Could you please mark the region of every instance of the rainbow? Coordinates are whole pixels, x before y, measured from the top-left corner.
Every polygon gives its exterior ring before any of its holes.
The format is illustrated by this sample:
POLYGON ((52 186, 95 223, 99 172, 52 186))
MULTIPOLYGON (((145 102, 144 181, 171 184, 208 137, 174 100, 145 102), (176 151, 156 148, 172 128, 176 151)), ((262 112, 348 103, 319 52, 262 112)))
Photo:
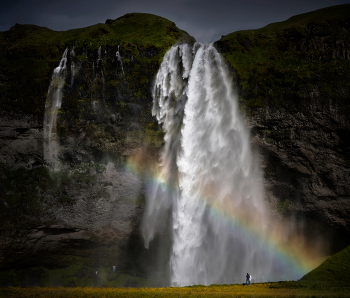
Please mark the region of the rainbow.
MULTIPOLYGON (((258 245, 262 245, 264 252, 268 255, 273 255, 280 266, 286 267, 289 273, 288 276, 293 276, 298 279, 319 265, 320 258, 317 258, 317 251, 307 248, 303 244, 303 238, 297 235, 293 235, 287 242, 282 239, 283 232, 283 228, 277 228, 268 233, 262 233, 262 229, 258 222, 249 221, 244 214, 233 210, 229 205, 219 204, 214 200, 204 196, 199 199, 209 209, 212 216, 228 225, 230 229, 247 237, 258 245)), ((148 174, 150 184, 156 183, 167 189, 172 190, 178 186, 168 184, 164 178, 160 174, 156 165, 145 165, 143 154, 137 154, 130 157, 125 167, 125 171, 137 175, 148 174)), ((280 280, 285 280, 282 275, 280 280)))

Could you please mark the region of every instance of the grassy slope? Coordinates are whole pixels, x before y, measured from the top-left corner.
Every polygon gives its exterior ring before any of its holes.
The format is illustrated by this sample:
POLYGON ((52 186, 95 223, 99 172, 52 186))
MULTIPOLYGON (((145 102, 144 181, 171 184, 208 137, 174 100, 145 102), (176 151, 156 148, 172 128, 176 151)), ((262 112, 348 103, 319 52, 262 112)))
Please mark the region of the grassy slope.
POLYGON ((319 266, 304 276, 300 281, 302 283, 311 283, 309 282, 324 283, 339 284, 350 285, 350 245, 348 247, 337 253, 328 259, 319 266))
POLYGON ((289 104, 310 96, 310 92, 315 91, 322 97, 343 100, 349 97, 350 83, 350 75, 348 70, 350 66, 349 60, 332 57, 334 51, 346 49, 350 42, 350 37, 348 33, 350 26, 350 4, 326 8, 295 16, 283 22, 274 23, 260 29, 239 31, 224 36, 216 43, 229 63, 237 73, 240 86, 240 98, 248 109, 264 106, 272 101, 282 104, 288 102, 289 104), (319 44, 328 44, 324 49, 319 44))
POLYGON ((1 106, 3 110, 11 111, 18 110, 31 114, 37 115, 39 119, 42 118, 46 95, 53 69, 57 66, 64 50, 68 46, 74 46, 77 51, 83 49, 96 50, 101 46, 120 46, 121 56, 128 50, 138 58, 141 51, 154 46, 158 53, 152 60, 160 62, 167 49, 177 42, 194 41, 187 33, 177 28, 174 23, 164 18, 150 14, 140 13, 131 13, 114 20, 109 20, 104 24, 98 24, 84 28, 65 31, 54 31, 47 28, 31 25, 21 25, 17 24, 7 31, 0 33, 0 81, 1 106))

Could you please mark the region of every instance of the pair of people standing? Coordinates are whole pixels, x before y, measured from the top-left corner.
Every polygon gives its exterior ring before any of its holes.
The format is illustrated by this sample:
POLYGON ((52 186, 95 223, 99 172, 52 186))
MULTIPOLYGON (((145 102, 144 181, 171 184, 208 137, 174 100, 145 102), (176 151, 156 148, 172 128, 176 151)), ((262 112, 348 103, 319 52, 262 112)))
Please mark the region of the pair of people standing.
POLYGON ((251 283, 252 276, 248 273, 246 275, 246 285, 250 285, 251 283))

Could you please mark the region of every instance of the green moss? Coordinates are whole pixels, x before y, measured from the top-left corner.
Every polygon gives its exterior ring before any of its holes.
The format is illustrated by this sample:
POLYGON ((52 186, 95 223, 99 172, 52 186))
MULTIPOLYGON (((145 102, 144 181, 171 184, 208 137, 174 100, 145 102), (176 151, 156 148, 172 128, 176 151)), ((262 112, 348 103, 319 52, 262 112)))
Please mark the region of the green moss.
POLYGON ((84 54, 80 55, 78 55, 77 58, 79 61, 86 61, 87 62, 88 61, 88 57, 84 54))
POLYGON ((144 85, 144 84, 148 84, 149 81, 146 76, 143 76, 140 81, 140 83, 144 85))
POLYGON ((105 171, 106 168, 105 165, 99 163, 95 163, 95 168, 98 173, 103 173, 101 172, 105 171))
POLYGON ((150 147, 160 148, 162 145, 164 141, 164 134, 162 131, 150 129, 146 129, 145 132, 145 145, 149 146, 150 147))
POLYGON ((281 201, 277 203, 277 211, 280 213, 285 213, 292 205, 291 201, 287 199, 283 200, 285 201, 281 201))

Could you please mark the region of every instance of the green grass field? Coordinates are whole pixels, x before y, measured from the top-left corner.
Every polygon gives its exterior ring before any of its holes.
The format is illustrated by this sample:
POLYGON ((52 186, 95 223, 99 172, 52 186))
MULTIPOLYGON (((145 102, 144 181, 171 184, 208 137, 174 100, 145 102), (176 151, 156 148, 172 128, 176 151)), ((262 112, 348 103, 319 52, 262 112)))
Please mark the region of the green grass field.
POLYGON ((240 285, 225 285, 197 286, 177 288, 172 287, 166 288, 62 288, 42 288, 38 287, 30 288, 17 288, 13 287, 5 288, 0 288, 0 297, 49 297, 53 298, 64 297, 151 297, 240 297, 350 297, 350 288, 322 289, 315 289, 311 287, 300 287, 297 282, 281 282, 279 283, 272 283, 256 284, 248 286, 240 285))

